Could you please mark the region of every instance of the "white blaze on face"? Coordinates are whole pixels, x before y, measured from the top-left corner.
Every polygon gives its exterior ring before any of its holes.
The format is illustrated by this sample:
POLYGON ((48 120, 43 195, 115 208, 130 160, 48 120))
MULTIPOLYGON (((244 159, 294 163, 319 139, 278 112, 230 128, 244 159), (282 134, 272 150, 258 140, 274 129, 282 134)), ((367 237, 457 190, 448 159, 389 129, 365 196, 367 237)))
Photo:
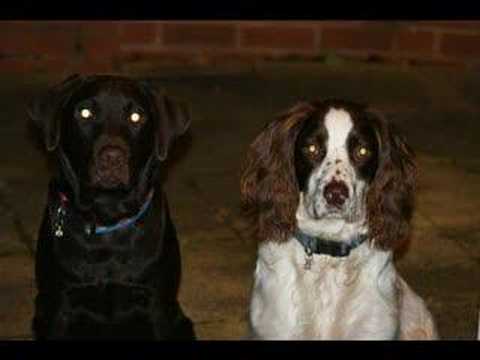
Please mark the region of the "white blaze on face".
POLYGON ((325 125, 328 135, 328 139, 326 160, 335 161, 335 160, 348 161, 347 144, 347 139, 350 132, 353 127, 353 123, 349 114, 345 110, 331 108, 325 116, 325 125))
POLYGON ((348 184, 352 182, 350 178, 354 176, 354 170, 349 160, 347 145, 348 136, 353 127, 353 122, 349 113, 344 110, 340 109, 331 108, 325 115, 324 123, 328 136, 326 147, 326 154, 320 166, 314 170, 308 184, 308 192, 311 196, 313 192, 320 190, 333 179, 345 182, 350 191, 352 190, 348 184))
POLYGON ((365 215, 364 196, 366 188, 365 183, 357 178, 354 167, 349 158, 347 141, 354 124, 350 115, 346 110, 331 108, 325 115, 324 124, 328 134, 325 157, 322 162, 312 173, 308 182, 308 191, 302 195, 302 200, 297 211, 297 217, 298 225, 312 235, 316 235, 328 233, 332 235, 345 232, 346 222, 351 223, 348 228, 352 226, 358 230, 358 223, 354 225, 351 220, 363 222, 365 215), (349 196, 341 210, 330 208, 323 195, 324 187, 334 179, 344 182, 349 191, 349 196))

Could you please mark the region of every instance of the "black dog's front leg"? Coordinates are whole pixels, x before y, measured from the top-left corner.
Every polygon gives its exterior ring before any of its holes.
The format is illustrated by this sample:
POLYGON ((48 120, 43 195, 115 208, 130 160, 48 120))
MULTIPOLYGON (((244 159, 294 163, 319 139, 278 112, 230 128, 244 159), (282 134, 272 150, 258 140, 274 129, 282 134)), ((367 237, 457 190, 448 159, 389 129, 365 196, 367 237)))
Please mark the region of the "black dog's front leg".
POLYGON ((58 296, 54 296, 54 291, 56 276, 54 267, 56 263, 52 253, 53 241, 50 235, 50 225, 47 206, 45 211, 36 246, 35 267, 35 281, 37 289, 37 293, 34 305, 35 309, 32 324, 32 330, 34 339, 39 340, 44 340, 49 339, 53 331, 57 309, 61 305, 58 296))
POLYGON ((182 276, 181 272, 181 258, 179 242, 177 236, 175 227, 171 219, 169 210, 166 200, 162 211, 165 217, 165 221, 160 238, 163 248, 162 255, 157 259, 156 268, 157 274, 153 277, 160 278, 162 284, 159 288, 159 299, 171 299, 170 305, 160 305, 157 309, 167 309, 163 316, 157 317, 156 327, 159 338, 165 338, 171 340, 196 340, 193 322, 184 312, 180 304, 177 299, 182 276), (170 329, 167 333, 164 329, 170 329))

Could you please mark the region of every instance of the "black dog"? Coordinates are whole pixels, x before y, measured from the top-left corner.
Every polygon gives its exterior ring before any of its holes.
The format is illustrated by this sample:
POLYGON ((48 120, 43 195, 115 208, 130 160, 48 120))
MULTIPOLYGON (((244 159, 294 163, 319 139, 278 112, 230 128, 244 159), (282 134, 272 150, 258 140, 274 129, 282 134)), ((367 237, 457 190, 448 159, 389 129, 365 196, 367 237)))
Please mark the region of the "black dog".
POLYGON ((102 338, 189 339, 195 338, 192 322, 184 315, 177 299, 181 267, 179 247, 174 226, 170 219, 166 197, 162 190, 159 175, 173 140, 187 131, 191 120, 186 106, 167 97, 143 82, 122 77, 105 75, 87 76, 74 75, 52 89, 29 107, 29 116, 43 133, 45 146, 55 159, 55 174, 50 183, 47 202, 37 244, 36 263, 37 292, 33 329, 36 339, 102 338))

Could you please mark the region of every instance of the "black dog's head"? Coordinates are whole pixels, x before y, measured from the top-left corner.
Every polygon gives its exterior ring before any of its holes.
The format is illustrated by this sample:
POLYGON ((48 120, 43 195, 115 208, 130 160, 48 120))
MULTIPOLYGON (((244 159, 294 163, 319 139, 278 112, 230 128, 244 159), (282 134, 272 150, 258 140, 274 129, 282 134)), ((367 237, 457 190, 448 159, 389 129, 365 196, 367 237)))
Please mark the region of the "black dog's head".
POLYGON ((190 123, 190 115, 186 104, 175 101, 143 82, 119 76, 105 75, 80 76, 74 75, 50 89, 46 95, 33 102, 28 111, 29 116, 42 131, 46 149, 58 155, 62 174, 77 192, 119 191, 128 192, 146 181, 150 169, 160 162, 166 159, 169 148, 175 138, 186 132, 190 123))

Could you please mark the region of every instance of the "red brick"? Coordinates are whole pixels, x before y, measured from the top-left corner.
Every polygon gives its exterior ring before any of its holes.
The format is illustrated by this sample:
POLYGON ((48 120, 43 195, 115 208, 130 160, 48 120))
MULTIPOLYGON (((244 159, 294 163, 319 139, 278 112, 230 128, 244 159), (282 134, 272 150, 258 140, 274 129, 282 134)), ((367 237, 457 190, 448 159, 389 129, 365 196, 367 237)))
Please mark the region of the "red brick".
POLYGON ((358 26, 371 25, 372 21, 349 20, 324 20, 322 21, 318 21, 317 24, 321 27, 345 27, 358 26))
POLYGON ((192 24, 168 23, 163 25, 163 41, 165 45, 175 45, 184 46, 195 45, 206 46, 229 47, 233 47, 235 44, 235 26, 232 24, 192 24))
POLYGON ((53 56, 69 57, 76 51, 75 46, 75 38, 72 34, 65 32, 49 32, 41 37, 35 47, 38 50, 53 56))
POLYGON ((127 66, 142 64, 150 66, 155 66, 155 64, 168 64, 185 65, 193 63, 193 58, 195 57, 195 53, 190 51, 159 50, 143 50, 141 51, 124 51, 121 55, 120 62, 121 60, 122 65, 127 66))
POLYGON ((27 30, 23 26, 16 29, 11 27, 9 31, 0 31, 0 53, 6 55, 41 55, 49 57, 63 57, 68 56, 75 51, 74 44, 74 37, 73 33, 66 31, 44 29, 40 28, 27 30))
POLYGON ((17 59, 14 58, 10 59, 6 59, 0 60, 0 72, 24 73, 27 72, 37 72, 39 71, 52 73, 62 71, 67 66, 68 62, 64 60, 58 60, 54 59, 52 60, 47 59, 43 60, 25 59, 17 59))
POLYGON ((50 22, 46 21, 38 22, 0 22, 0 53, 4 55, 11 56, 20 55, 26 57, 57 59, 55 58, 65 59, 71 56, 75 53, 75 38, 78 33, 78 23, 72 22, 50 22))
POLYGON ((397 44, 397 50, 401 52, 405 52, 421 54, 431 54, 433 51, 434 33, 427 31, 421 31, 401 30, 396 34, 397 44))
POLYGON ((33 27, 33 31, 49 31, 68 32, 72 33, 77 32, 80 28, 83 22, 79 21, 37 21, 28 24, 33 27))
POLYGON ((266 58, 266 53, 249 52, 232 50, 226 50, 222 49, 217 51, 197 51, 193 50, 189 51, 170 49, 163 50, 125 51, 121 59, 123 68, 154 68, 160 65, 218 65, 254 63, 257 60, 266 58))
POLYGON ((441 46, 440 50, 442 54, 453 57, 459 57, 463 58, 472 57, 477 57, 476 61, 480 55, 480 35, 469 35, 447 34, 443 34, 441 40, 441 46))
POLYGON ((107 61, 103 61, 100 59, 95 59, 97 60, 83 62, 78 66, 75 67, 76 71, 78 71, 82 73, 109 73, 113 71, 114 71, 114 69, 112 63, 107 61))
POLYGON ((464 63, 457 61, 453 61, 440 59, 430 58, 423 59, 419 57, 415 57, 417 58, 410 59, 406 59, 408 65, 422 67, 422 66, 427 67, 434 67, 455 68, 465 68, 465 63, 464 63))
POLYGON ((367 50, 371 50, 386 51, 391 49, 394 33, 391 28, 387 28, 386 26, 371 26, 367 27, 363 26, 358 26, 356 27, 349 27, 341 28, 337 27, 333 28, 323 28, 321 36, 321 42, 322 48, 329 49, 367 50))
POLYGON ((80 41, 81 48, 88 60, 99 58, 105 59, 111 59, 120 51, 119 22, 84 22, 82 26, 80 41))
POLYGON ((267 48, 292 49, 313 50, 314 46, 314 31, 313 27, 300 27, 285 25, 272 25, 270 26, 246 26, 241 29, 241 46, 253 48, 267 48))
POLYGON ((21 59, 1 59, 0 62, 0 72, 4 73, 5 72, 19 73, 24 72, 30 72, 34 66, 38 61, 21 59))
POLYGON ((120 25, 120 39, 121 43, 126 44, 146 44, 151 43, 155 41, 157 36, 157 24, 150 22, 126 22, 120 25))
POLYGON ((38 23, 37 23, 30 21, 1 21, 0 24, 0 31, 2 34, 12 32, 20 32, 24 31, 27 32, 31 32, 35 31, 39 28, 38 23))
POLYGON ((232 63, 236 64, 241 63, 253 63, 257 60, 265 57, 265 53, 250 52, 240 51, 241 52, 235 51, 223 53, 215 53, 209 54, 209 61, 213 64, 232 64, 232 63))
POLYGON ((476 30, 480 31, 480 21, 419 21, 415 22, 412 22, 411 25, 423 27, 432 27, 449 30, 456 30, 454 29, 463 30, 476 30))

